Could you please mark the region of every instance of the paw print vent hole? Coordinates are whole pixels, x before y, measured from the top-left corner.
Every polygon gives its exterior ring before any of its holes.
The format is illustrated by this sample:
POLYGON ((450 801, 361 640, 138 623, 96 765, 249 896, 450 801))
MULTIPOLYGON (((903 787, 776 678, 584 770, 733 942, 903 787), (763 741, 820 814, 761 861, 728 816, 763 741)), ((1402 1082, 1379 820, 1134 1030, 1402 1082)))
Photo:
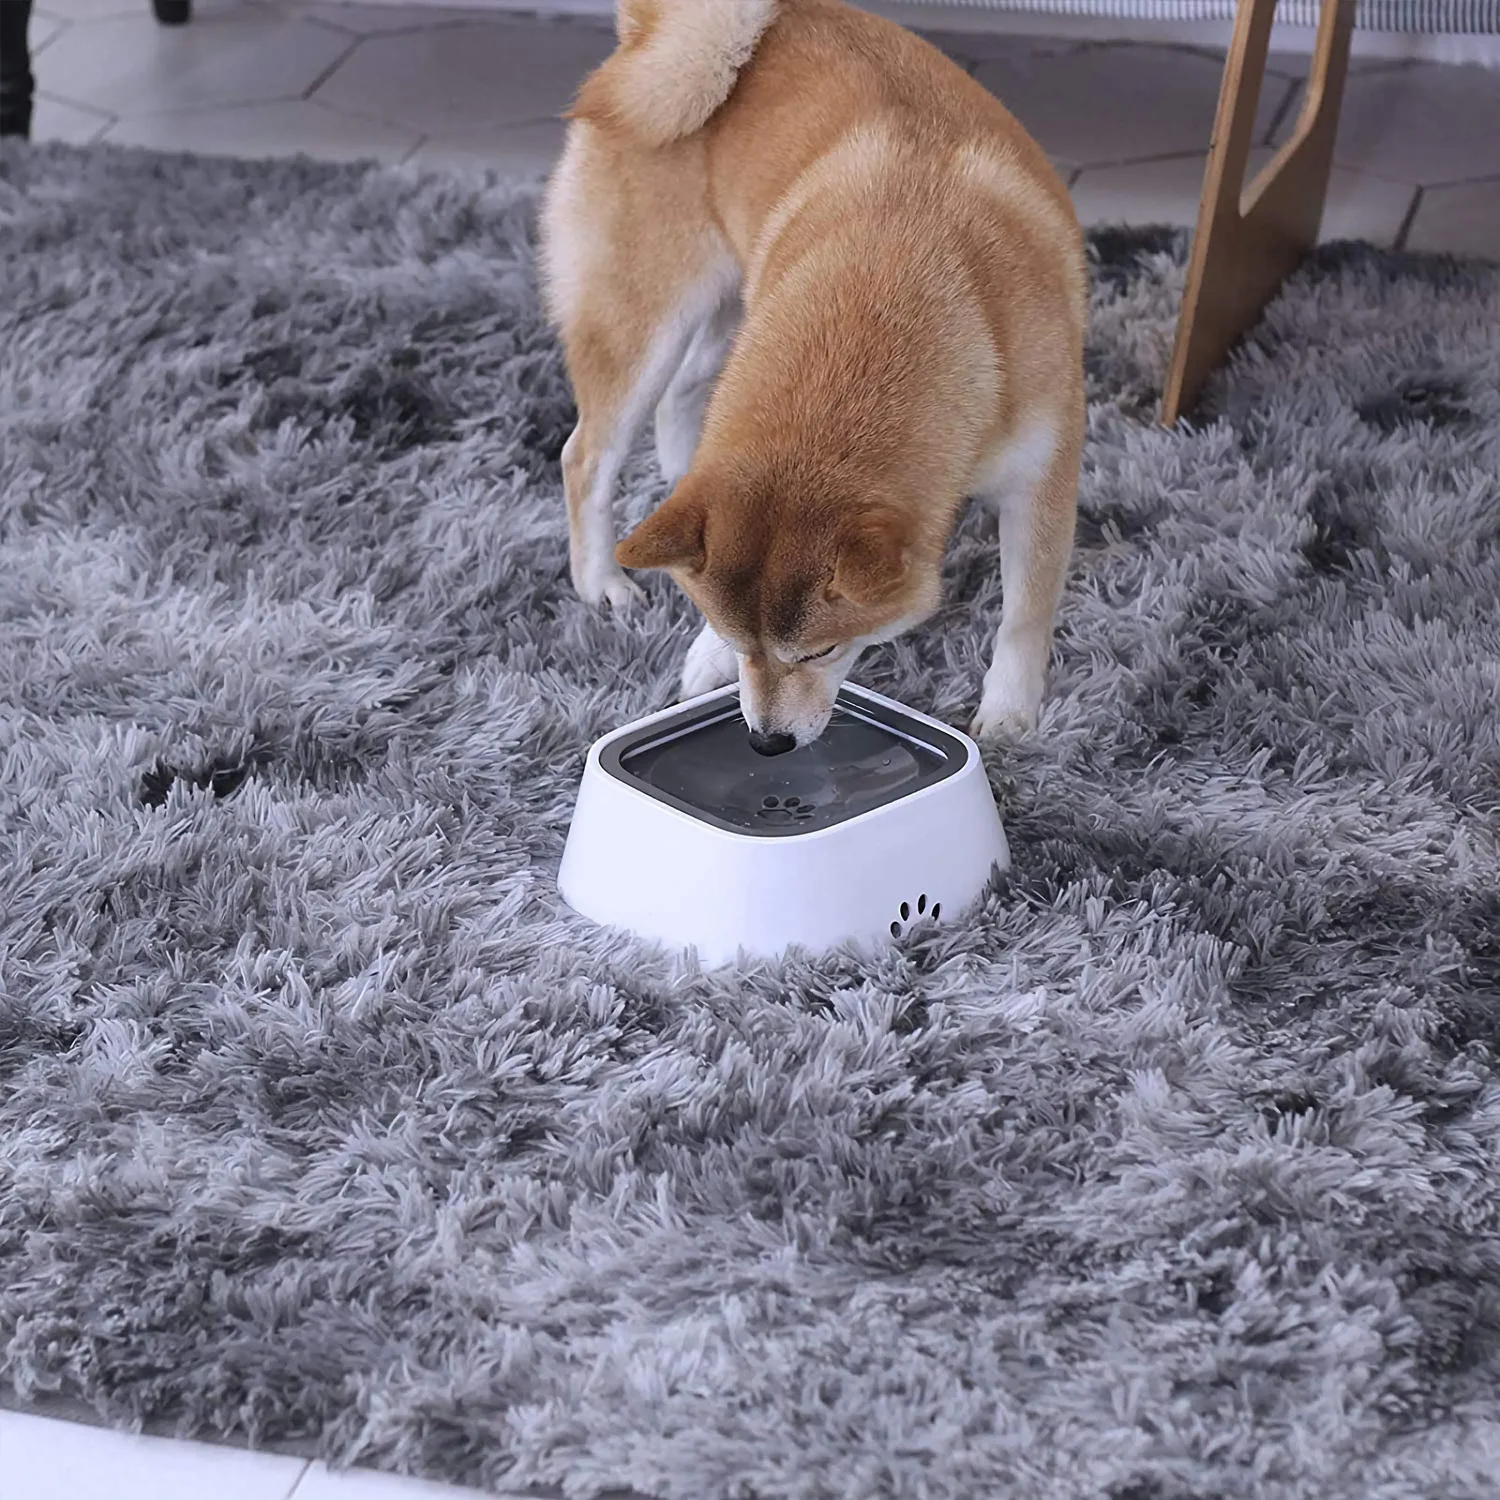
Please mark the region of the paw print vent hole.
MULTIPOLYGON (((908 901, 903 901, 900 906, 898 919, 891 922, 889 930, 893 938, 901 938, 912 918, 912 904, 908 901)), ((924 893, 918 896, 915 908, 918 918, 929 914, 929 897, 924 893)), ((930 908, 930 917, 935 921, 939 919, 941 911, 941 903, 933 902, 930 908)))

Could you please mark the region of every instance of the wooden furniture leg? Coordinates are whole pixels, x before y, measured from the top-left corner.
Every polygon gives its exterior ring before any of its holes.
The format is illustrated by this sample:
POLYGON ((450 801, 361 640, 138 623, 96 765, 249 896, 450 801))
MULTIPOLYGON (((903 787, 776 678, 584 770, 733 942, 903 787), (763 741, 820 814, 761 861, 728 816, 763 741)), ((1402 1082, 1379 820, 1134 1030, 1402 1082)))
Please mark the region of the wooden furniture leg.
POLYGON ((1332 162, 1355 13, 1355 0, 1324 0, 1304 102, 1292 136, 1242 193, 1275 9, 1275 0, 1239 0, 1220 96, 1174 350, 1163 396, 1161 421, 1170 427, 1193 405, 1211 374, 1255 321, 1283 281, 1317 243, 1332 162))
POLYGON ((34 83, 31 71, 28 32, 32 0, 0 0, 0 136, 28 136, 30 131, 34 83))

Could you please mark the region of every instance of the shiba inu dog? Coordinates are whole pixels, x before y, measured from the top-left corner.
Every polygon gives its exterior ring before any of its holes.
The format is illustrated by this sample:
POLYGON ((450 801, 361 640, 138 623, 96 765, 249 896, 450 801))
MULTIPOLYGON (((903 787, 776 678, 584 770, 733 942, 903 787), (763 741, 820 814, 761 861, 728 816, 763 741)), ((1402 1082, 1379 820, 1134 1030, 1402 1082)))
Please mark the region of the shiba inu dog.
POLYGON ((998 518, 1004 610, 973 728, 982 738, 1018 733, 1035 726, 1072 542, 1085 414, 1082 350, 1087 306, 1086 253, 1068 194, 1039 147, 988 91, 915 34, 836 0, 617 0, 618 48, 582 85, 542 212, 542 267, 549 309, 559 329, 580 415, 563 454, 572 579, 586 601, 623 611, 640 592, 625 569, 667 569, 707 621, 688 653, 682 685, 687 696, 738 680, 754 746, 771 755, 814 740, 826 726, 838 688, 863 649, 912 628, 938 606, 944 545, 968 496, 993 506, 998 518), (656 449, 671 495, 618 546, 611 505, 623 459, 654 413, 656 449))

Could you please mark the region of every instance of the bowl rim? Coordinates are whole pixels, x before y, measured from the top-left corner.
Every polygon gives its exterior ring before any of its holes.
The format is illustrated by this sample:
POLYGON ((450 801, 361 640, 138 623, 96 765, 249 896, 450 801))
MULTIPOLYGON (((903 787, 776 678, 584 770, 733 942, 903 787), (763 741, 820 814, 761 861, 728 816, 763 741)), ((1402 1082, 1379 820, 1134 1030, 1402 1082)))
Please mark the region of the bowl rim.
POLYGON ((941 755, 944 767, 939 774, 901 796, 807 832, 786 828, 750 829, 718 817, 633 775, 622 763, 625 756, 699 727, 709 727, 738 711, 739 691, 736 684, 721 688, 627 724, 598 740, 589 757, 609 779, 705 828, 759 844, 822 838, 932 793, 970 767, 979 755, 977 746, 967 735, 871 690, 847 682, 841 686, 835 701, 838 708, 941 755))

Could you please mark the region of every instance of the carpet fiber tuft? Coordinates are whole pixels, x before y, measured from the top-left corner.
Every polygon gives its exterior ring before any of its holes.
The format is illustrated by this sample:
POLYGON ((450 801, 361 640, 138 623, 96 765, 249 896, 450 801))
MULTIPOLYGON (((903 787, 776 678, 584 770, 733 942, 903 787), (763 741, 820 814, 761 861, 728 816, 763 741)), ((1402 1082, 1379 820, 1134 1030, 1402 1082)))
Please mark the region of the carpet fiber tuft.
MULTIPOLYGON (((1500 1456, 1500 272, 1333 246, 1295 278, 1191 426, 1152 425, 1183 275, 1181 235, 1096 234, 1090 430, 1079 542, 1043 733, 990 763, 1016 857, 1013 875, 952 925, 917 924, 897 949, 703 975, 589 927, 559 907, 553 881, 585 749, 599 732, 668 701, 693 621, 667 585, 627 623, 592 615, 568 589, 557 461, 572 407, 533 286, 532 195, 489 179, 6 146, 0 166, 0 1379, 24 1400, 62 1392, 121 1422, 152 1420, 472 1483, 633 1489, 665 1499, 1454 1500, 1494 1496, 1500 1456)), ((866 683, 958 723, 973 708, 1000 599, 993 526, 974 513, 954 542, 940 618, 864 665, 866 683)), ((632 516, 661 493, 646 457, 628 476, 632 516)))

